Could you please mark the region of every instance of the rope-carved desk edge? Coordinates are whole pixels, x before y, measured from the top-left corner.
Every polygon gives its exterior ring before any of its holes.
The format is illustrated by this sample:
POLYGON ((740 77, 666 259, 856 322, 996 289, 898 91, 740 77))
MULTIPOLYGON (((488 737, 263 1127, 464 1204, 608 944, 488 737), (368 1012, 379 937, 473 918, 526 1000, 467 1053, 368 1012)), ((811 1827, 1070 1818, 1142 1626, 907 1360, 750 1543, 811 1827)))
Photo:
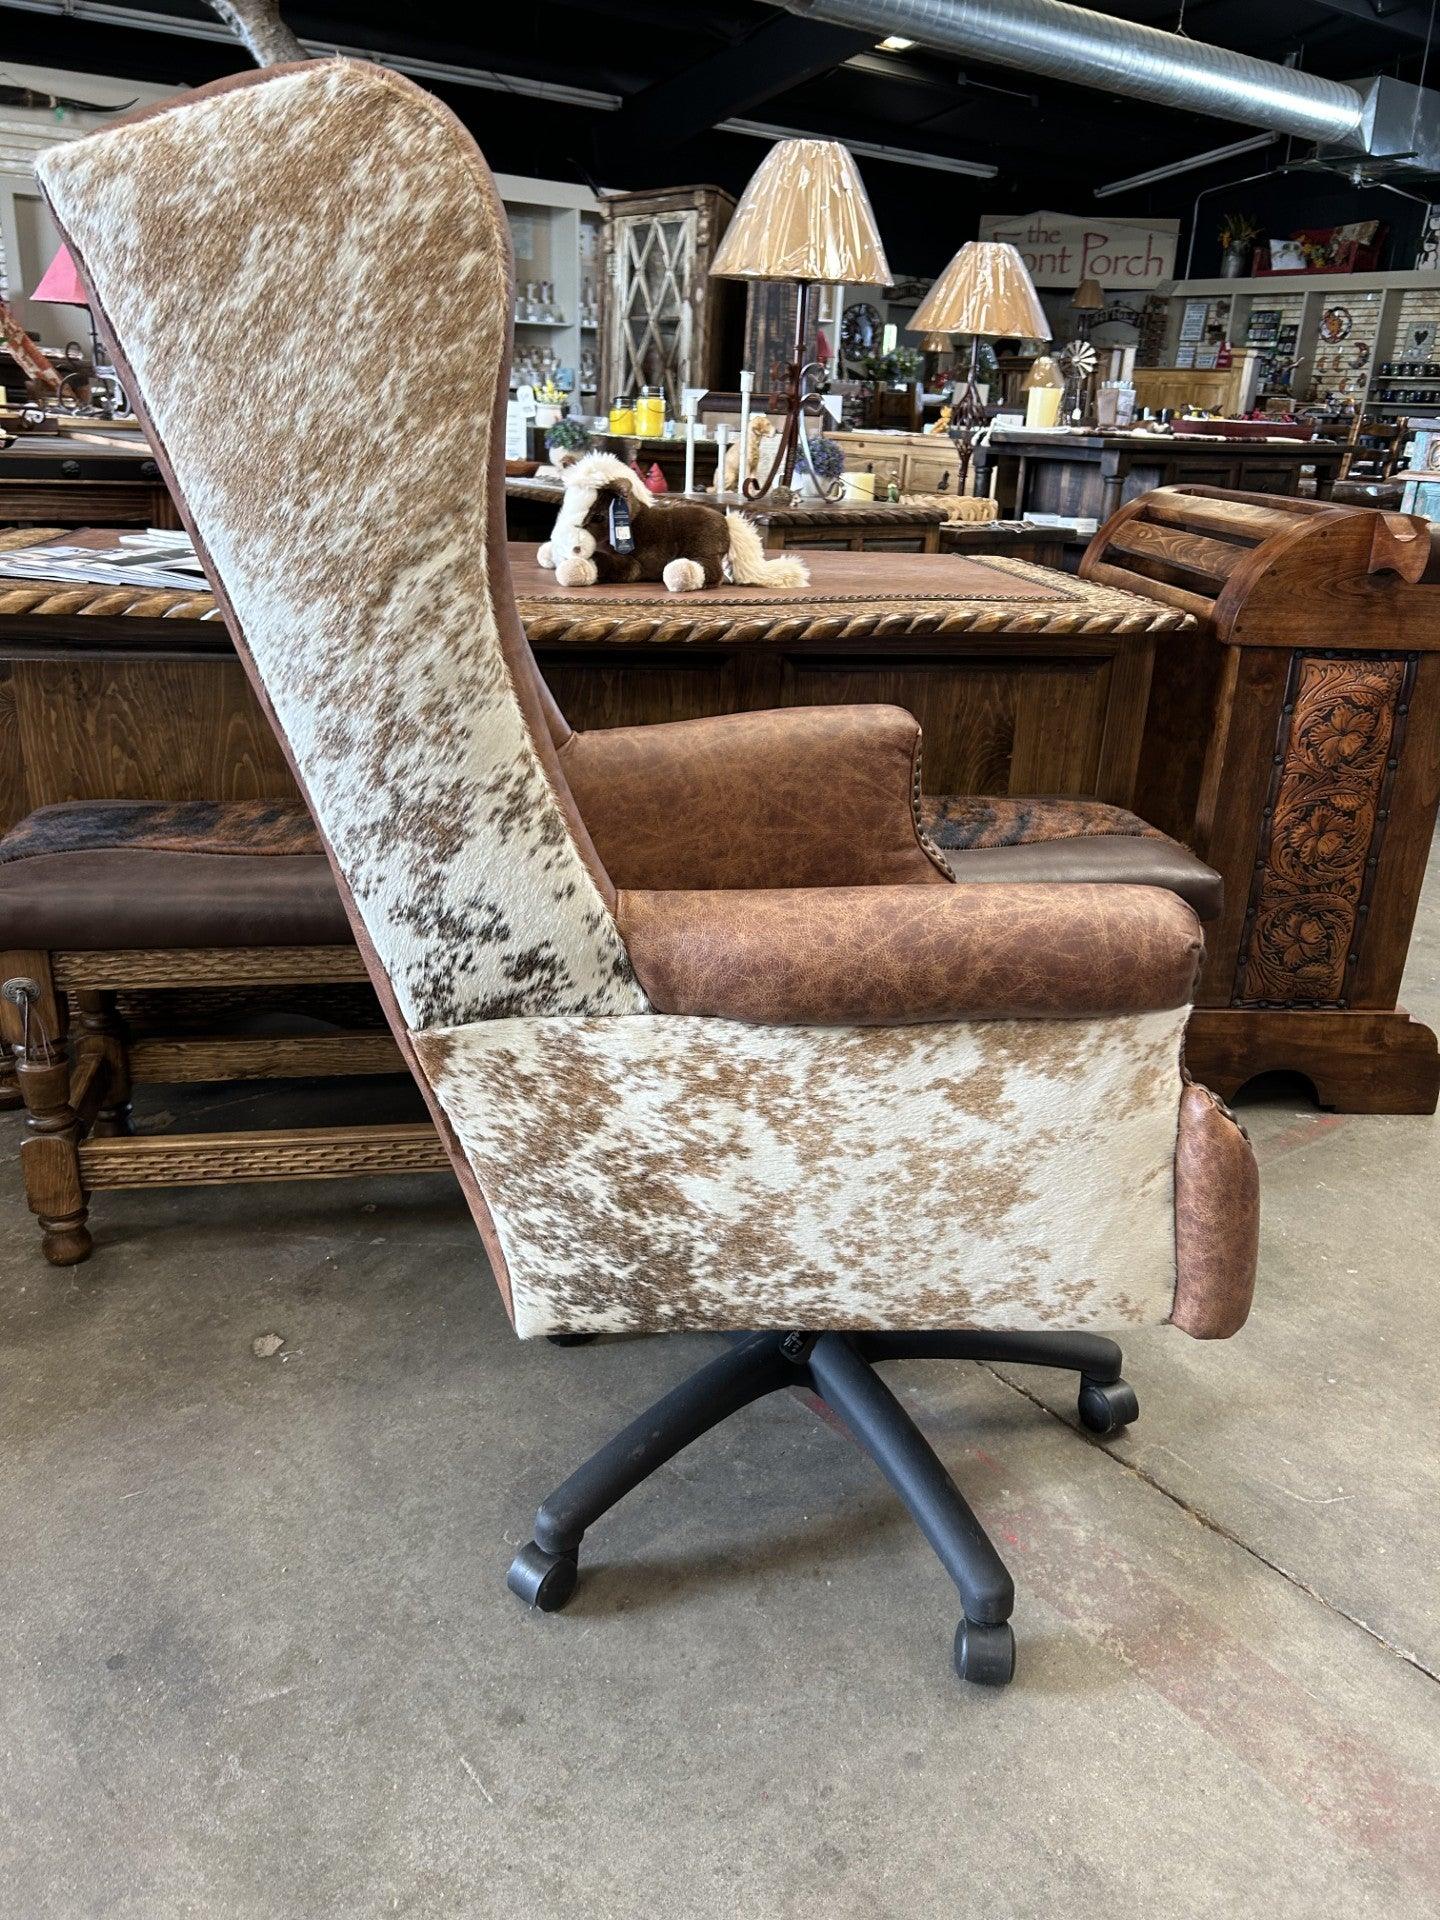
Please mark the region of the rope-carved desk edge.
MULTIPOLYGON (((817 600, 744 588, 727 589, 724 601, 679 595, 664 599, 617 590, 517 598, 521 617, 532 644, 594 645, 617 639, 631 645, 822 644, 863 637, 887 640, 993 633, 1021 635, 1141 635, 1195 631, 1197 623, 1190 615, 1119 590, 1071 580, 1010 556, 983 556, 970 563, 1046 585, 1050 599, 1007 593, 932 595, 900 602, 895 594, 828 594, 817 600)), ((188 622, 220 621, 220 612, 209 592, 78 583, 0 581, 0 616, 142 619, 188 622)), ((22 539, 0 536, 6 548, 40 544, 47 530, 28 529, 22 539)))

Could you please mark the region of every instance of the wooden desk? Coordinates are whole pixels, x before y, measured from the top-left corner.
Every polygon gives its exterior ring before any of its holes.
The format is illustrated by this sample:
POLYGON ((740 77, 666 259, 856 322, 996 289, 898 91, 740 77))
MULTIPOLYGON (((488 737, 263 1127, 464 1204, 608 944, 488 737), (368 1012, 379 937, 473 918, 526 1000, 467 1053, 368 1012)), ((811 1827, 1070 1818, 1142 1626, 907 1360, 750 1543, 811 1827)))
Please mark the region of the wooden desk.
POLYGON ((1254 493, 1298 495, 1302 467, 1314 466, 1318 497, 1327 498, 1344 458, 1345 448, 1332 441, 1227 441, 1196 436, 1085 432, 1047 434, 999 428, 976 450, 978 492, 989 492, 992 467, 1002 516, 1019 517, 1028 511, 1106 520, 1127 502, 1155 488, 1175 484, 1199 484, 1254 493))
POLYGON ((0 451, 0 526, 63 527, 144 527, 179 528, 180 521, 163 478, 146 442, 137 434, 105 434, 103 423, 96 422, 93 433, 25 434, 0 451))
MULTIPOLYGON (((942 509, 884 500, 868 503, 806 501, 775 507, 724 495, 718 505, 742 508, 761 530, 767 550, 789 549, 936 553, 945 516, 942 509)), ((510 478, 506 480, 507 532, 512 542, 539 544, 549 537, 560 500, 560 488, 536 478, 510 478)))
POLYGON ((994 521, 987 522, 949 521, 940 528, 939 552, 973 557, 994 556, 1024 559, 1034 565, 1075 573, 1089 544, 1089 537, 1062 526, 1032 526, 1014 522, 994 521))
MULTIPOLYGON (((1009 560, 818 552, 811 556, 812 589, 801 596, 732 588, 673 596, 660 587, 561 589, 526 548, 511 549, 521 616, 559 705, 579 728, 641 723, 776 706, 890 700, 911 709, 926 727, 926 787, 933 792, 1089 794, 1126 805, 1133 791, 1155 647, 1192 630, 1185 613, 1009 560)), ((43 803, 74 798, 242 798, 293 793, 290 777, 208 595, 161 595, 96 587, 78 593, 0 583, 0 825, 43 803)))

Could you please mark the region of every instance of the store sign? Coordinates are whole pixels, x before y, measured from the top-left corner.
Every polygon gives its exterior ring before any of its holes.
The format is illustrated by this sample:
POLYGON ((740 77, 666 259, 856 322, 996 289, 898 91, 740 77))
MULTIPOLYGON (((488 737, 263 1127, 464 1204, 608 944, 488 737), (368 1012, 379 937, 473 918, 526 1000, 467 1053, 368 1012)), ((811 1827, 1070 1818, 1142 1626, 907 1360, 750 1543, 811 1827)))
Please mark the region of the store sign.
POLYGON ((1138 224, 1095 217, 1039 212, 1030 214, 982 216, 978 237, 1007 242, 1019 249, 1037 286, 1074 288, 1082 279, 1095 278, 1105 290, 1153 288, 1173 278, 1179 220, 1160 220, 1138 224))

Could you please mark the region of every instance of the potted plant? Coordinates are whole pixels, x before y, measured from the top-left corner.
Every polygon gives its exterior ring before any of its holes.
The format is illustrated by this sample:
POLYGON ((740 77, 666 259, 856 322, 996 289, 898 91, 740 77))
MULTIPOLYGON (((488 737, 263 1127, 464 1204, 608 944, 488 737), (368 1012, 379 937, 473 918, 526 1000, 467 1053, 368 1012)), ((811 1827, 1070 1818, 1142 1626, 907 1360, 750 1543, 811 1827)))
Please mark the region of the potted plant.
POLYGON ((573 452, 581 455, 588 450, 592 442, 590 430, 578 419, 566 416, 546 430, 545 442, 552 459, 559 452, 573 452))
POLYGON ((1225 215, 1218 236, 1222 249, 1222 274, 1226 278, 1244 277, 1251 259, 1253 247, 1259 235, 1259 225, 1248 215, 1233 213, 1225 215))
POLYGON ((807 440, 809 455, 809 469, 802 463, 797 472, 796 491, 820 498, 837 498, 837 485, 844 468, 844 452, 836 442, 821 435, 807 440))

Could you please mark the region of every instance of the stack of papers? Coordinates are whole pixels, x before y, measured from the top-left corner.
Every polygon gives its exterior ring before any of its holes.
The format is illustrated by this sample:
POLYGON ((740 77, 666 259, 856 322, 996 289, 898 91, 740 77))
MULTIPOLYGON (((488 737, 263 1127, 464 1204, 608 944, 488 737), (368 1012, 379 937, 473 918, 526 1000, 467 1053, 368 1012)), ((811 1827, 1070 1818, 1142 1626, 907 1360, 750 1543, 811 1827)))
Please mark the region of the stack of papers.
POLYGON ((116 534, 113 544, 101 548, 58 542, 0 553, 0 578, 79 584, 103 584, 159 589, 209 591, 209 584, 187 534, 171 530, 149 529, 143 532, 116 534))

